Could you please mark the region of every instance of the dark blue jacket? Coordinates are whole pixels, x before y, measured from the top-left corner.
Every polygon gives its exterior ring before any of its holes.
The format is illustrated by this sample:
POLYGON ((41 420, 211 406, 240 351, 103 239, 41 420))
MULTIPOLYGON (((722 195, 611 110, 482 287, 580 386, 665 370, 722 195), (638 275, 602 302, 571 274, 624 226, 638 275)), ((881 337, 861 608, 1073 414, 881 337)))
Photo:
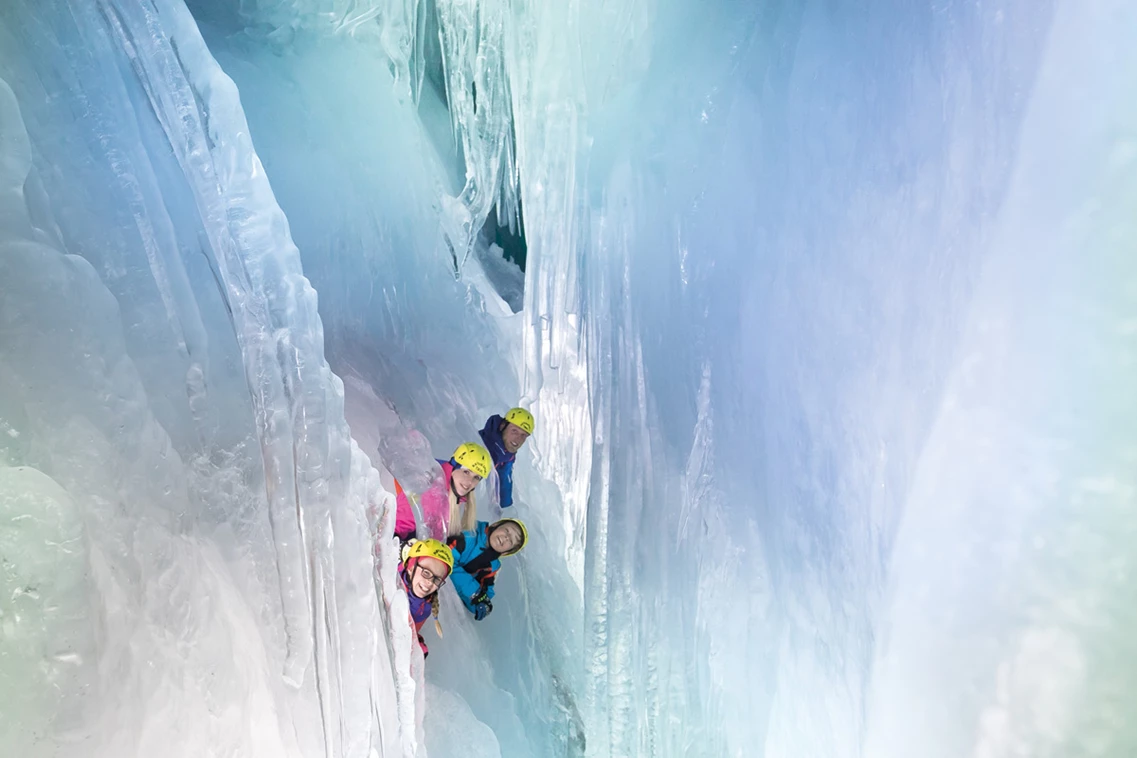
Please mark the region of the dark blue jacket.
POLYGON ((453 552, 455 565, 450 577, 451 583, 467 608, 473 613, 475 604, 472 599, 483 592, 486 598, 493 598, 495 576, 500 567, 500 554, 491 547, 488 542, 489 522, 478 521, 474 531, 466 531, 448 541, 453 552))
POLYGON ((507 451, 502 437, 501 430, 504 420, 500 415, 493 415, 487 421, 484 427, 480 432, 481 439, 490 453, 498 472, 499 488, 499 501, 502 508, 510 507, 512 503, 512 472, 515 454, 507 451))

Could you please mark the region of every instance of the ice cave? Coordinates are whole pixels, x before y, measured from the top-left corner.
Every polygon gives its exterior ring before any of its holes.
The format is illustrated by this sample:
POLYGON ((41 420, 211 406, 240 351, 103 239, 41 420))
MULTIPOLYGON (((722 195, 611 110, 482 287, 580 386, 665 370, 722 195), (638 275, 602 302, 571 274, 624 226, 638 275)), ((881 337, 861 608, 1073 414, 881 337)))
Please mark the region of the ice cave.
POLYGON ((16 758, 525 758, 1133 758, 1137 739, 1137 1, 1108 0, 0 0, 0 755, 16 758), (528 525, 525 550, 500 561, 493 614, 475 617, 444 583, 418 646, 394 530, 398 488, 422 492, 453 450, 510 407, 531 409, 536 428, 516 455, 508 507, 496 469, 475 488, 477 520, 509 514, 528 525))

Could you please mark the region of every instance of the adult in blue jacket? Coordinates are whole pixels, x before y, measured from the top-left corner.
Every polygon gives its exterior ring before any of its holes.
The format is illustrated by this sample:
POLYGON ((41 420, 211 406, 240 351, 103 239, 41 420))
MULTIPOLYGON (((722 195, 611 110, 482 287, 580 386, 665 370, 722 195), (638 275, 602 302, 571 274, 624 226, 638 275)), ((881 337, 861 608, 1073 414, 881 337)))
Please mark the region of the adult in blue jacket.
POLYGON ((489 451, 498 474, 500 507, 505 508, 512 505, 512 472, 516 454, 534 431, 535 423, 533 415, 526 409, 514 407, 503 417, 495 414, 488 419, 480 434, 484 444, 489 451))
POLYGON ((453 587, 469 611, 474 614, 476 620, 483 620, 492 610, 492 602, 496 574, 500 567, 500 559, 517 553, 524 547, 528 538, 527 531, 521 520, 506 518, 493 523, 479 522, 474 530, 465 532, 450 540, 448 544, 452 551, 455 565, 450 576, 453 587))

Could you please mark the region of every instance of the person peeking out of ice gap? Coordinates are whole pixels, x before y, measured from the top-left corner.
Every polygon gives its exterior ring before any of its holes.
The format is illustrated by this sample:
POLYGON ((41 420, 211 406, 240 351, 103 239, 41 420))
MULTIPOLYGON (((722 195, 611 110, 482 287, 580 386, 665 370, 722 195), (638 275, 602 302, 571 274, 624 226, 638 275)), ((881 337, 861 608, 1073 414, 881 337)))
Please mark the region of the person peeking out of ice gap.
POLYGON ((452 575, 452 583, 456 592, 476 620, 483 620, 493 610, 492 601, 496 574, 500 567, 502 557, 514 555, 523 549, 528 539, 526 527, 519 519, 507 518, 493 523, 478 522, 476 529, 465 532, 450 540, 449 544, 454 554, 454 567, 452 575))
POLYGON ((494 465, 498 472, 498 500, 502 508, 510 507, 513 502, 512 490, 513 486, 513 466, 517 453, 534 431, 535 423, 533 415, 527 409, 516 407, 508 411, 504 417, 495 414, 489 418, 480 433, 481 438, 491 454, 494 465))
MULTIPOLYGON (((430 486, 418 499, 426 531, 425 535, 443 541, 475 528, 476 514, 475 488, 490 472, 492 463, 489 451, 476 443, 468 442, 459 446, 448 461, 437 459, 441 469, 430 486)), ((419 535, 410 497, 396 480, 396 516, 395 535, 404 542, 419 535)))
POLYGON ((453 554, 449 547, 433 538, 411 542, 403 547, 398 571, 400 579, 408 598, 411 620, 425 658, 429 653, 421 629, 426 620, 433 615, 439 636, 441 636, 441 626, 437 620, 438 608, 437 592, 446 581, 454 566, 453 554))

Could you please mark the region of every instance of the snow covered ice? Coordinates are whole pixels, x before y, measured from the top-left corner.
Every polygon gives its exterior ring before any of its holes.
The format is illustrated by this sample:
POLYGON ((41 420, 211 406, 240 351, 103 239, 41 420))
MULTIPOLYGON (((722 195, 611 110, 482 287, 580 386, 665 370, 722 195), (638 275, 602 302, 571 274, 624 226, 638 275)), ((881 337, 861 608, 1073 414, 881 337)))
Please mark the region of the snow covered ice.
MULTIPOLYGON (((430 0, 4 0, 0 11, 0 754, 26 756, 765 756, 769 758, 1129 758, 1137 749, 1137 646, 1137 100, 1137 6, 1125 0, 957 3, 430 0), (534 409, 538 429, 517 458, 514 508, 533 540, 500 571, 493 615, 476 623, 448 589, 423 662, 395 578, 393 483, 425 488, 435 459, 475 436, 487 417, 520 403, 534 409)), ((496 516, 492 480, 478 490, 481 518, 496 516)))

